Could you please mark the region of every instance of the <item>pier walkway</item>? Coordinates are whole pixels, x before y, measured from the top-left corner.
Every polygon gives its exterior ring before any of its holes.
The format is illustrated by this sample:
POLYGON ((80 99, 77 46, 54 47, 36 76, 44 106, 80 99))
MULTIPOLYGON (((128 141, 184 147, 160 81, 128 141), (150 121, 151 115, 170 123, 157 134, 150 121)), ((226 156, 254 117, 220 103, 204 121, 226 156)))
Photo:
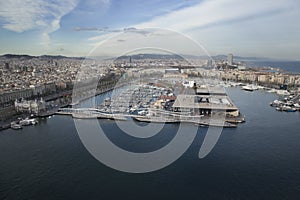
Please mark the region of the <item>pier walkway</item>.
POLYGON ((102 110, 95 108, 62 108, 55 114, 62 115, 72 115, 73 118, 86 119, 103 119, 124 120, 128 120, 131 118, 141 122, 168 123, 192 123, 198 125, 208 126, 231 127, 237 127, 236 123, 245 122, 243 117, 238 118, 234 118, 234 119, 219 115, 204 116, 204 115, 191 116, 186 114, 182 114, 168 111, 161 112, 159 116, 149 116, 137 115, 126 113, 113 113, 103 112, 102 110))

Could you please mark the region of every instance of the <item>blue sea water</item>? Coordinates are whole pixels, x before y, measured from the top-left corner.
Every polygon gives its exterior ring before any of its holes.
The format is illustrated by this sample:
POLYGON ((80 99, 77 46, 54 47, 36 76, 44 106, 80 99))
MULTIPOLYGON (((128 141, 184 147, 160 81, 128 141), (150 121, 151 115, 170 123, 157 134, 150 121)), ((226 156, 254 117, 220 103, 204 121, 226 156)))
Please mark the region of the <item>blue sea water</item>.
POLYGON ((247 65, 256 67, 260 67, 260 68, 264 67, 268 67, 279 68, 287 72, 294 73, 300 73, 300 61, 246 61, 247 65))
MULTIPOLYGON (((227 91, 230 97, 246 117, 246 122, 233 129, 223 129, 221 136, 213 150, 203 159, 198 158, 199 150, 208 128, 199 128, 197 136, 192 144, 182 157, 169 166, 154 172, 143 174, 133 174, 121 172, 110 168, 97 161, 85 148, 81 142, 75 128, 73 119, 68 116, 56 116, 39 121, 39 125, 26 127, 19 131, 13 130, 7 130, 0 132, 0 199, 207 199, 300 199, 300 114, 280 112, 269 106, 269 102, 278 97, 273 94, 262 91, 248 92, 235 88, 228 88, 227 91)), ((107 136, 118 145, 136 150, 153 150, 161 147, 169 142, 175 135, 179 125, 173 124, 166 124, 162 132, 147 140, 127 138, 112 120, 98 120, 107 132, 107 136)))

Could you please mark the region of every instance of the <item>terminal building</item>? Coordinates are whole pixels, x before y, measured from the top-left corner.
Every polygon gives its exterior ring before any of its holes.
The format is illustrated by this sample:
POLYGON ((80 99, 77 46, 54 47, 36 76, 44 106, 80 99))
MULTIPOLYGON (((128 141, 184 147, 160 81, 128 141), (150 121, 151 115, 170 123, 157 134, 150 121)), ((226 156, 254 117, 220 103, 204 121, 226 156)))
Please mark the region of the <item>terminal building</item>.
POLYGON ((224 113, 228 116, 233 117, 238 117, 240 114, 239 110, 234 104, 231 100, 226 94, 223 88, 215 87, 207 87, 205 88, 199 88, 196 90, 196 94, 179 94, 176 99, 173 105, 173 111, 177 112, 186 113, 193 116, 198 115, 208 115, 220 113, 224 113))

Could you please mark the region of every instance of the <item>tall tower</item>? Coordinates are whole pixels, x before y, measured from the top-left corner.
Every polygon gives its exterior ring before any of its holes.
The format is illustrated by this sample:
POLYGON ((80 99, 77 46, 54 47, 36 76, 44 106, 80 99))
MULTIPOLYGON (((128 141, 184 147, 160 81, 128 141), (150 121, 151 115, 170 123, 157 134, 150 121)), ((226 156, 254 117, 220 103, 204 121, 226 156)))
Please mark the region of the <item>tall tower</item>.
POLYGON ((227 63, 230 65, 234 64, 233 63, 233 54, 228 54, 227 63))
POLYGON ((207 60, 207 67, 212 67, 212 62, 213 64, 212 59, 208 59, 210 60, 207 60))
POLYGON ((8 70, 10 69, 10 66, 8 62, 5 62, 5 69, 8 70))

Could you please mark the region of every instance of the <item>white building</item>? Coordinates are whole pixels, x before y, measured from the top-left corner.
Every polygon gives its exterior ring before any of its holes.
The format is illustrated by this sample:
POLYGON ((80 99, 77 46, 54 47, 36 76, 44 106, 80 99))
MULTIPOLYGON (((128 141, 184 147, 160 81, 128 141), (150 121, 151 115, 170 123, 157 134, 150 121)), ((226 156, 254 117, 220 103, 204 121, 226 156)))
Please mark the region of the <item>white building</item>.
POLYGON ((39 112, 40 111, 45 109, 45 102, 41 97, 40 101, 34 100, 32 100, 28 101, 23 99, 19 102, 16 98, 14 105, 15 105, 15 109, 17 112, 21 112, 32 113, 38 114, 39 112))
POLYGON ((182 83, 185 88, 189 88, 187 87, 193 88, 195 81, 183 81, 183 83, 182 83))

